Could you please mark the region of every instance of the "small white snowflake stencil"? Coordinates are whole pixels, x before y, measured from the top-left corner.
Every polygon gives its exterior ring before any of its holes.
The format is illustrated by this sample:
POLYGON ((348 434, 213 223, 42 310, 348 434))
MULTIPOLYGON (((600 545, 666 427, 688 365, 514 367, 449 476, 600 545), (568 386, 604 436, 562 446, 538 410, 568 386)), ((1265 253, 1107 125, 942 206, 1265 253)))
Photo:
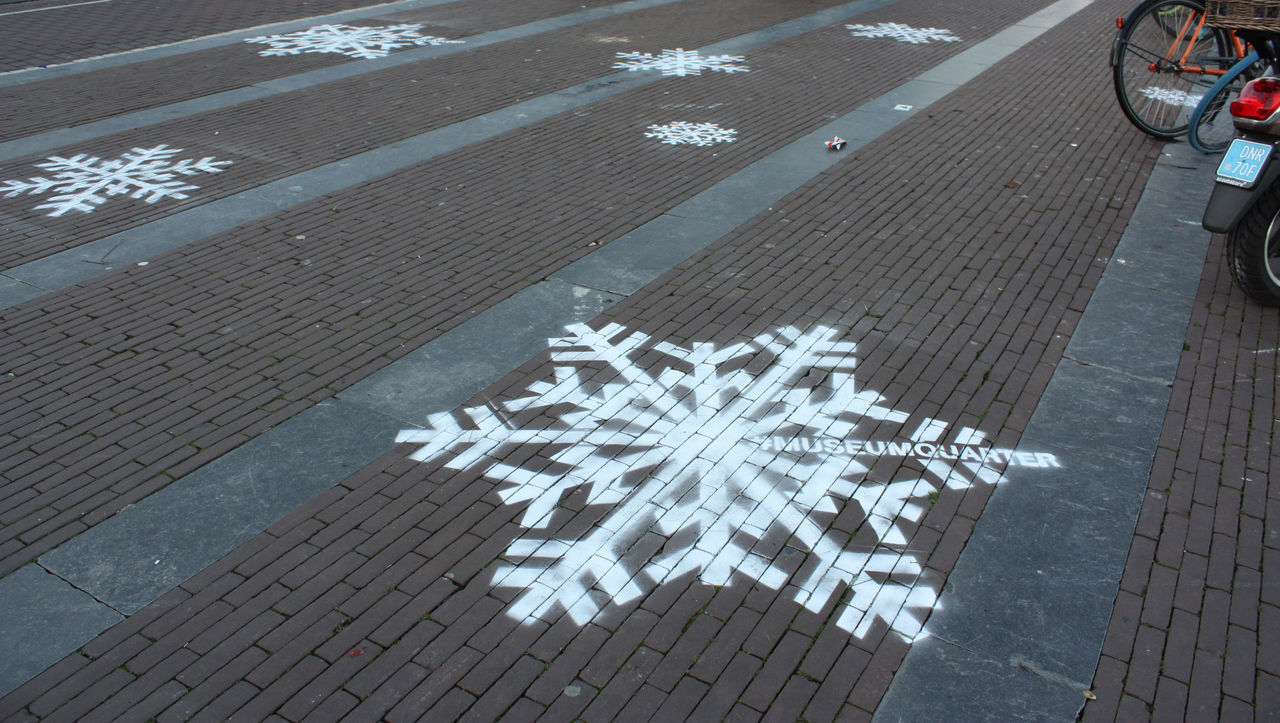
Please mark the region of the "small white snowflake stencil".
POLYGON ((666 582, 690 575, 717 587, 741 578, 783 592, 810 612, 831 611, 833 625, 862 638, 881 620, 906 641, 920 637, 924 620, 937 601, 939 579, 924 569, 924 556, 908 546, 938 491, 998 483, 1000 466, 1058 467, 1055 455, 991 448, 975 428, 952 429, 948 423, 891 409, 877 392, 854 387, 854 343, 840 341, 840 331, 822 326, 805 333, 792 326, 739 343, 674 345, 613 323, 598 331, 579 324, 550 348, 555 378, 533 383, 521 395, 431 416, 427 429, 402 430, 396 441, 421 445, 410 457, 460 471, 477 472, 496 482, 503 502, 525 506, 517 521, 526 529, 510 545, 484 584, 521 590, 506 612, 515 619, 553 622, 564 614, 581 625, 611 605, 627 605, 666 582), (890 482, 867 479, 877 460, 889 457, 906 459, 890 482))
POLYGON ((336 24, 316 26, 302 31, 249 38, 245 42, 271 45, 268 49, 258 52, 263 56, 279 56, 306 53, 334 53, 362 59, 378 58, 388 55, 390 51, 412 45, 420 46, 427 45, 457 44, 465 41, 420 35, 421 24, 404 24, 389 26, 352 26, 336 24))
POLYGON ((846 25, 854 37, 881 38, 890 38, 902 42, 914 44, 928 44, 934 41, 949 42, 957 42, 961 39, 953 35, 950 30, 934 28, 914 28, 910 26, 898 23, 880 23, 874 26, 862 25, 846 25))
POLYGON ((1155 87, 1147 87, 1139 90, 1141 94, 1153 100, 1170 105, 1191 108, 1195 108, 1202 97, 1185 92, 1181 90, 1155 87))
POLYGON ((665 76, 677 76, 700 75, 702 70, 711 70, 729 73, 740 72, 748 72, 748 68, 736 64, 744 61, 744 56, 728 55, 701 56, 697 51, 687 51, 681 48, 675 50, 665 49, 657 57, 649 53, 633 52, 620 52, 616 54, 620 61, 611 67, 632 71, 647 70, 658 70, 665 76))
POLYGON ((55 172, 52 176, 6 181, 0 187, 0 193, 11 198, 25 193, 32 195, 54 192, 49 202, 38 205, 35 209, 50 209, 49 216, 58 217, 70 211, 91 212, 111 196, 123 195, 153 203, 163 198, 187 199, 186 191, 197 190, 197 186, 176 179, 180 176, 221 172, 232 161, 216 161, 212 158, 171 160, 183 150, 162 145, 149 148, 134 148, 117 159, 105 160, 82 153, 69 158, 54 156, 35 166, 55 172))
POLYGON ((660 139, 662 143, 676 145, 685 145, 708 146, 718 143, 731 142, 735 140, 736 130, 723 128, 714 123, 693 123, 678 121, 670 124, 649 126, 645 136, 660 139))

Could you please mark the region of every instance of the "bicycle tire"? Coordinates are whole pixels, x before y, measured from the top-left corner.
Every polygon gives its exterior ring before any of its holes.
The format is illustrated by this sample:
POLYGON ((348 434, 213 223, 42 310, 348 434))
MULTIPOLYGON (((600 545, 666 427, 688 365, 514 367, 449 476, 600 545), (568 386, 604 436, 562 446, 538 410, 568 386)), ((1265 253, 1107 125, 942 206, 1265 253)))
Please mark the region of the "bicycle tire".
POLYGON ((1175 138, 1186 132, 1191 112, 1217 76, 1186 70, 1179 61, 1183 56, 1202 69, 1226 70, 1237 61, 1231 54, 1230 36, 1226 31, 1199 24, 1205 10, 1201 0, 1145 0, 1136 7, 1125 20, 1114 41, 1112 57, 1114 87, 1122 111, 1133 125, 1152 136, 1165 139, 1175 138), (1188 32, 1194 28, 1199 28, 1193 38, 1188 32))
POLYGON ((1187 135, 1190 146, 1203 153, 1217 153, 1225 151, 1235 135, 1234 123, 1227 106, 1247 81, 1261 73, 1254 65, 1261 65, 1257 52, 1251 52, 1219 78, 1204 95, 1189 118, 1187 135))

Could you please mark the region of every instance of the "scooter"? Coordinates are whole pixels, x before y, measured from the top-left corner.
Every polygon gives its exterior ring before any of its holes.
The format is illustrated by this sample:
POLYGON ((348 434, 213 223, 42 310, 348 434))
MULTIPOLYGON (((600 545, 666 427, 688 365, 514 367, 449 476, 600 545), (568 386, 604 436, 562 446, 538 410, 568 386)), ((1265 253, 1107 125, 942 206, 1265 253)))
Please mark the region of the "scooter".
POLYGON ((1271 73, 1247 83, 1229 107, 1238 136, 1231 143, 1216 172, 1214 187, 1201 222, 1206 230, 1227 234, 1227 254, 1232 277, 1250 298, 1267 305, 1280 306, 1280 157, 1280 79, 1277 72, 1277 42, 1274 35, 1247 39, 1269 62, 1271 73))

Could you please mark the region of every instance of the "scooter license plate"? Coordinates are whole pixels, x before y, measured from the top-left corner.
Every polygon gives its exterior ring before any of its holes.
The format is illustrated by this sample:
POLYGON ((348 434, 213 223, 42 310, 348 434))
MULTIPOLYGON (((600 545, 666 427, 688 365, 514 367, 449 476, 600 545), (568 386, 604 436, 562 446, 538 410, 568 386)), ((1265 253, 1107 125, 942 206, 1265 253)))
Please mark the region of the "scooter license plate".
POLYGON ((1217 170, 1216 180, 1222 183, 1249 189, 1255 185, 1272 151, 1272 145, 1237 138, 1233 140, 1217 170))

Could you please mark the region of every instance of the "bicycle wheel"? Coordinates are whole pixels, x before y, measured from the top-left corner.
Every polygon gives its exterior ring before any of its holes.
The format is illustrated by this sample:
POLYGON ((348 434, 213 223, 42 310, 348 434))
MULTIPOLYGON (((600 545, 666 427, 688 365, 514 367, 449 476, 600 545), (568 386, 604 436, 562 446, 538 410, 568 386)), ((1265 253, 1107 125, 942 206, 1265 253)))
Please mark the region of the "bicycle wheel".
POLYGON ((1186 131, 1191 112, 1210 85, 1217 79, 1217 71, 1226 71, 1237 60, 1230 55, 1231 42, 1227 32, 1203 24, 1204 6, 1199 0, 1147 0, 1132 11, 1116 37, 1112 58, 1115 91, 1124 114, 1138 128, 1155 137, 1172 139, 1186 131))
POLYGON ((1225 150, 1235 135, 1234 123, 1228 108, 1229 103, 1239 92, 1246 82, 1265 71, 1265 64, 1260 61, 1256 52, 1252 52, 1216 80, 1204 95, 1190 116, 1187 134, 1189 143, 1197 150, 1204 153, 1217 153, 1225 150))

